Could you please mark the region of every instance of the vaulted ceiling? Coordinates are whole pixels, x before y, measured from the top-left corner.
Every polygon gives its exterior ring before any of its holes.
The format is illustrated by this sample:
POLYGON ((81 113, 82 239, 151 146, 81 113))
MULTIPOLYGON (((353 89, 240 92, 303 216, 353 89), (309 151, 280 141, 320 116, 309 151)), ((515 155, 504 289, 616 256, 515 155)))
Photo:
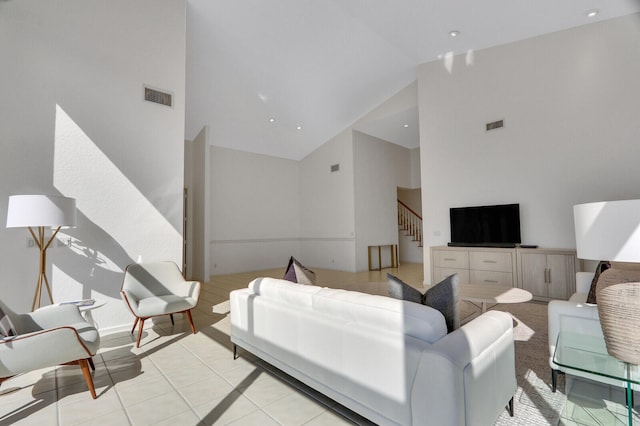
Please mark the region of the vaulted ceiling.
MULTIPOLYGON (((640 11, 640 0, 281 0, 187 0, 187 68, 186 139, 193 139, 205 124, 210 126, 212 145, 294 159, 302 158, 405 88, 414 91, 418 65, 445 57, 507 43, 640 11), (599 12, 593 17, 586 16, 591 9, 599 12)), ((404 94, 405 105, 356 124, 356 129, 407 147, 419 146, 417 97, 404 94)))

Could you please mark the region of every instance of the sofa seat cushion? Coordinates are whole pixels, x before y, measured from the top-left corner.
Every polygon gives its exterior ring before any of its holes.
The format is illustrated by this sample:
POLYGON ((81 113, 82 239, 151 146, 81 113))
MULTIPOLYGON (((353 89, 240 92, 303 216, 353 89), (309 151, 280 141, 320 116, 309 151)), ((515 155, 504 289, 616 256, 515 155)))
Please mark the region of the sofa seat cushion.
POLYGON ((189 297, 184 298, 176 295, 166 295, 162 296, 156 296, 139 300, 138 302, 136 315, 140 317, 148 317, 185 311, 191 309, 197 304, 197 300, 189 297))

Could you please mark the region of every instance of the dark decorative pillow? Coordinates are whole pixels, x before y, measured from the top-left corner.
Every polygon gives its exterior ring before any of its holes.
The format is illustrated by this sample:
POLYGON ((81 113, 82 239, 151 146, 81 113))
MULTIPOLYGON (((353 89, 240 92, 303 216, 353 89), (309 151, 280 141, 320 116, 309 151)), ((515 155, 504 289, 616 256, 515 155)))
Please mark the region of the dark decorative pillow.
POLYGON ((460 319, 458 305, 459 283, 459 278, 457 274, 451 275, 439 283, 431 287, 423 294, 413 287, 405 283, 398 278, 390 274, 387 274, 388 284, 388 292, 389 296, 397 299, 409 301, 429 306, 441 312, 444 316, 448 332, 450 332, 460 327, 460 319))
POLYGON ((15 328, 8 315, 5 314, 0 306, 0 337, 16 336, 15 328))
POLYGON ((592 280, 589 292, 585 303, 595 304, 597 303, 596 292, 597 283, 601 273, 610 268, 611 268, 610 262, 606 261, 600 261, 596 268, 593 280, 592 280))
POLYGON ((297 260, 292 256, 289 261, 287 268, 284 275, 283 279, 296 283, 307 285, 315 285, 316 280, 316 276, 314 272, 304 266, 297 260))

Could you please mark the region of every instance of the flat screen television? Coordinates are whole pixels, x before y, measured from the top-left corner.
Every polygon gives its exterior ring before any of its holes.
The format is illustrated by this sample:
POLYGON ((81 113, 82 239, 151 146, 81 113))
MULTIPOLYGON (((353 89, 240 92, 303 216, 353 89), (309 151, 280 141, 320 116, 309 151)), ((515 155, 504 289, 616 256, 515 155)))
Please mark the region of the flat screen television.
POLYGON ((455 246, 477 246, 500 247, 514 247, 521 242, 519 204, 508 204, 504 205, 482 206, 450 208, 451 241, 448 245, 455 246))

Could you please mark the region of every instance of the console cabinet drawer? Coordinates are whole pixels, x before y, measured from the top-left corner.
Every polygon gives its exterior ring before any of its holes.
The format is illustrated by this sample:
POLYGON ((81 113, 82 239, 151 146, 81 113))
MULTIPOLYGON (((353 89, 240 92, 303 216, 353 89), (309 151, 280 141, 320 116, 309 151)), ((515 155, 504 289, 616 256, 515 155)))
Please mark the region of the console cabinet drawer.
POLYGON ((458 274, 460 284, 470 284, 470 274, 468 269, 445 268, 439 267, 433 267, 433 284, 437 284, 449 276, 456 273, 458 274))
POLYGON ((509 272, 489 271, 471 270, 470 273, 470 279, 472 284, 488 284, 508 286, 514 286, 513 279, 513 274, 509 272))
POLYGON ((513 269, 512 260, 512 253, 506 252, 471 251, 469 254, 470 260, 470 269, 484 271, 490 271, 507 272, 512 273, 513 269))
POLYGON ((443 251, 437 250, 433 252, 434 266, 444 268, 469 269, 469 253, 466 251, 459 251, 449 250, 443 251))

